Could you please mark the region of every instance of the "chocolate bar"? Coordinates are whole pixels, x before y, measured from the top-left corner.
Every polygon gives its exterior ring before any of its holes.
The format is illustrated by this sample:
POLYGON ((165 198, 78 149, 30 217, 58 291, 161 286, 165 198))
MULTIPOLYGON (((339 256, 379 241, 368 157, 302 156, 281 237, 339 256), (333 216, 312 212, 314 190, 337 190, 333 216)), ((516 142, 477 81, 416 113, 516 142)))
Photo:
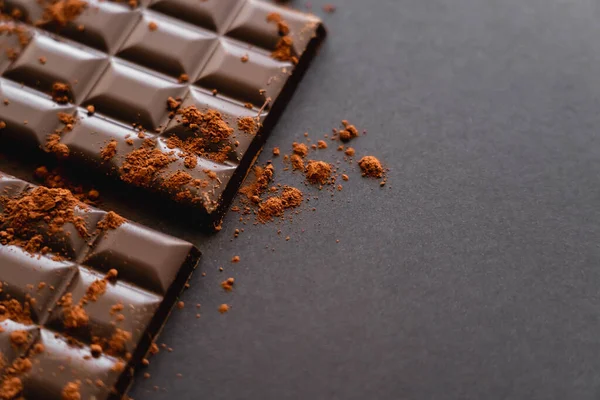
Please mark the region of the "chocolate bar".
POLYGON ((67 190, 38 187, 4 174, 0 175, 0 398, 50 399, 94 399, 121 398, 131 381, 133 372, 147 352, 199 259, 199 251, 191 244, 80 203, 67 190))
POLYGON ((320 20, 313 16, 256 0, 130 0, 129 4, 94 0, 6 0, 4 12, 17 17, 19 21, 4 20, 0 26, 0 45, 3 52, 0 58, 0 117, 1 135, 15 143, 35 145, 66 160, 74 170, 88 169, 110 175, 131 185, 173 200, 214 222, 228 205, 324 36, 325 31, 320 20))

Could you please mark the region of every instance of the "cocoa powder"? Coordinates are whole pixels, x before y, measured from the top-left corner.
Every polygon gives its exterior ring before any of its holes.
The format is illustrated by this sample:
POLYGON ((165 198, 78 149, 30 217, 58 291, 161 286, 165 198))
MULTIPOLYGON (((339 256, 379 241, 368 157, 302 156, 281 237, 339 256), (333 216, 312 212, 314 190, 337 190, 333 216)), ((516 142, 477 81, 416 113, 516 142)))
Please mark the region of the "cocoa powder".
POLYGON ((366 156, 360 159, 358 163, 362 171, 362 175, 365 176, 377 178, 381 178, 383 176, 384 170, 380 161, 376 157, 372 156, 366 156))
POLYGON ((103 161, 108 161, 114 157, 116 155, 117 151, 117 141, 113 139, 107 143, 105 147, 101 150, 100 154, 103 161))
POLYGON ((308 182, 315 184, 327 184, 331 176, 332 169, 331 165, 323 161, 309 161, 304 172, 308 182))

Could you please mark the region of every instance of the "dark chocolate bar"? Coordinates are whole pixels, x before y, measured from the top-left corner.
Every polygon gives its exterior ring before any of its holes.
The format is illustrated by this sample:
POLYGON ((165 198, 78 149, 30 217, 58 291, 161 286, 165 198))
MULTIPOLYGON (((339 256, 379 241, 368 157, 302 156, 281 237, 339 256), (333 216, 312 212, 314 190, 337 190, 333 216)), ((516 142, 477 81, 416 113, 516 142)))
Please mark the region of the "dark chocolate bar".
POLYGON ((56 189, 37 188, 23 181, 0 173, 0 232, 0 399, 24 398, 29 400, 121 398, 131 381, 133 370, 142 360, 198 261, 200 252, 191 244, 125 220, 111 223, 111 214, 77 203, 74 210, 67 208, 55 214, 55 220, 40 215, 39 223, 24 225, 17 207, 38 207, 42 210, 52 210, 60 200, 56 189), (36 242, 38 233, 41 240, 37 249, 27 248, 36 242), (71 392, 81 397, 67 397, 71 392), (83 225, 87 233, 82 235, 83 225))
POLYGON ((214 220, 229 203, 325 34, 319 18, 256 0, 146 0, 123 3, 89 0, 6 0, 4 11, 24 22, 4 21, 1 26, 0 95, 5 105, 0 104, 1 135, 21 144, 27 142, 57 154, 77 169, 84 167, 114 176, 130 184, 172 199, 214 220), (62 3, 68 1, 80 6, 66 16, 62 3))

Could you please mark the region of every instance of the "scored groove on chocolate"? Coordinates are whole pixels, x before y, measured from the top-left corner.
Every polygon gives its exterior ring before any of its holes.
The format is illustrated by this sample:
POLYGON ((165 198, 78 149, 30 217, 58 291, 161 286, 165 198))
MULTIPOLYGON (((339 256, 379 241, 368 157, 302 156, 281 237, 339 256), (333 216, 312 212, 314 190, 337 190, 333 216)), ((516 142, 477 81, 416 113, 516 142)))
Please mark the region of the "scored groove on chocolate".
POLYGON ((252 144, 264 140, 289 95, 281 96, 283 90, 291 91, 312 57, 308 49, 317 46, 325 33, 319 18, 256 0, 144 0, 133 8, 125 3, 90 0, 77 18, 63 23, 42 19, 44 8, 41 2, 29 0, 7 0, 4 12, 19 11, 25 24, 8 21, 0 22, 6 30, 24 29, 29 40, 17 40, 17 35, 0 35, 0 87, 7 102, 0 106, 0 119, 7 124, 0 133, 19 141, 24 137, 47 151, 53 151, 78 166, 85 165, 105 171, 135 185, 140 183, 124 178, 123 164, 127 155, 143 146, 153 146, 175 158, 166 167, 141 186, 185 204, 216 219, 218 212, 230 199, 225 198, 239 182, 260 147, 252 144), (222 142, 212 144, 196 154, 190 154, 169 140, 170 136, 205 135, 190 125, 183 126, 177 110, 194 105, 200 112, 219 110, 224 121, 234 131, 222 142), (75 123, 65 130, 52 113, 65 112, 75 116, 75 123), (238 129, 238 119, 252 117, 257 128, 250 131, 238 129), (101 157, 102 150, 110 141, 115 141, 115 157, 101 157), (48 145, 48 136, 58 131, 56 138, 69 148, 48 145), (291 57, 275 56, 275 52, 289 44, 291 57), (186 179, 166 183, 178 170, 186 174, 186 179), (57 92, 56 82, 64 85, 65 90, 57 92), (170 111, 166 104, 169 98, 172 102, 170 111))
MULTIPOLYGON (((20 380, 22 387, 18 394, 27 399, 61 399, 64 388, 77 382, 80 398, 101 400, 122 395, 131 380, 131 367, 138 365, 160 328, 199 259, 199 251, 191 244, 128 221, 109 230, 99 231, 94 229, 108 213, 96 209, 83 207, 76 212, 82 216, 91 235, 85 240, 78 235, 72 223, 65 224, 60 234, 48 235, 44 241, 50 252, 32 254, 15 245, 0 245, 0 382, 2 386, 15 375, 20 380), (73 304, 81 304, 89 320, 84 326, 67 326, 65 295, 69 296, 73 304), (118 280, 104 282, 106 288, 90 301, 90 288, 102 281, 110 269, 118 270, 118 280), (18 374, 8 371, 24 363, 31 363, 30 367, 18 374), (10 314, 10 306, 29 308, 28 312, 10 314), (104 344, 103 354, 93 354, 94 344, 104 344), (18 333, 21 342, 16 345, 13 332, 18 333)), ((0 198, 18 199, 32 191, 35 186, 0 172, 0 198)), ((39 234, 47 235, 47 227, 43 222, 39 227, 39 234)))

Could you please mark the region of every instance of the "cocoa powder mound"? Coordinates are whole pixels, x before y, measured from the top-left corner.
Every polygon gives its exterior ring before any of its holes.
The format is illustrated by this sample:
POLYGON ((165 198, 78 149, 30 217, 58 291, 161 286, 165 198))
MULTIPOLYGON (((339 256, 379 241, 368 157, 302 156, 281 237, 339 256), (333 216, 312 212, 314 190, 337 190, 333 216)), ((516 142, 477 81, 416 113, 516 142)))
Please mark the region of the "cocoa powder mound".
POLYGON ((302 143, 293 142, 292 145, 293 152, 303 158, 307 156, 309 150, 307 145, 302 143))
POLYGON ((258 125, 256 119, 252 117, 242 117, 244 118, 239 118, 237 122, 238 126, 239 129, 243 132, 254 135, 256 133, 258 125))
POLYGON ((22 392, 23 388, 23 384, 20 378, 12 376, 14 377, 8 377, 3 380, 0 389, 0 399, 10 400, 16 397, 20 393, 22 392))
POLYGON ((116 140, 113 139, 107 143, 105 147, 101 150, 100 154, 103 161, 108 161, 114 157, 116 155, 117 151, 117 144, 118 144, 116 140))
POLYGON ((104 216, 104 218, 97 223, 97 229, 104 231, 112 230, 117 228, 127 221, 127 220, 115 212, 111 211, 104 216))
POLYGON ((155 148, 150 148, 144 147, 133 151, 126 155, 124 162, 120 169, 121 174, 120 177, 123 181, 142 187, 150 187, 153 181, 157 178, 158 174, 162 171, 171 163, 176 159, 155 148))
POLYGON ((366 156, 360 159, 358 163, 362 171, 362 175, 365 176, 377 178, 381 178, 383 176, 384 170, 380 161, 376 157, 372 156, 366 156))
POLYGON ((305 169, 304 162, 302 158, 302 157, 297 154, 293 154, 290 158, 293 170, 301 170, 303 171, 305 169))
POLYGON ((263 223, 273 220, 274 217, 278 217, 283 216, 284 212, 284 205, 282 199, 279 197, 270 197, 264 201, 260 203, 258 213, 258 220, 263 223))
POLYGON ((283 190, 281 197, 283 204, 285 208, 292 208, 300 206, 303 200, 303 193, 298 189, 290 186, 286 186, 283 190))
POLYGON ((73 225, 80 237, 87 238, 88 232, 84 218, 75 214, 76 208, 87 209, 87 206, 75 198, 70 191, 63 189, 51 189, 40 186, 18 198, 14 199, 8 198, 0 199, 4 206, 4 212, 0 216, 0 225, 4 225, 4 229, 0 231, 0 243, 18 245, 27 251, 34 252, 40 250, 44 238, 38 233, 40 224, 46 224, 47 235, 54 236, 63 230, 63 226, 68 223, 73 225))
POLYGON ((0 322, 1 322, 7 319, 23 324, 28 325, 33 323, 32 318, 31 320, 30 306, 28 302, 21 304, 17 299, 6 300, 0 301, 0 322))
POLYGON ((191 175, 183 171, 177 171, 171 175, 164 181, 163 186, 170 190, 175 190, 180 189, 194 180, 191 175))
POLYGON ((207 110, 204 114, 193 105, 177 110, 177 113, 181 115, 181 121, 185 127, 186 126, 193 130, 198 131, 212 142, 217 143, 226 139, 233 133, 233 129, 223 119, 221 113, 215 110, 207 110))
POLYGON ((315 184, 327 184, 329 179, 331 175, 332 170, 331 165, 323 161, 309 161, 306 167, 305 172, 306 177, 308 182, 315 184))

